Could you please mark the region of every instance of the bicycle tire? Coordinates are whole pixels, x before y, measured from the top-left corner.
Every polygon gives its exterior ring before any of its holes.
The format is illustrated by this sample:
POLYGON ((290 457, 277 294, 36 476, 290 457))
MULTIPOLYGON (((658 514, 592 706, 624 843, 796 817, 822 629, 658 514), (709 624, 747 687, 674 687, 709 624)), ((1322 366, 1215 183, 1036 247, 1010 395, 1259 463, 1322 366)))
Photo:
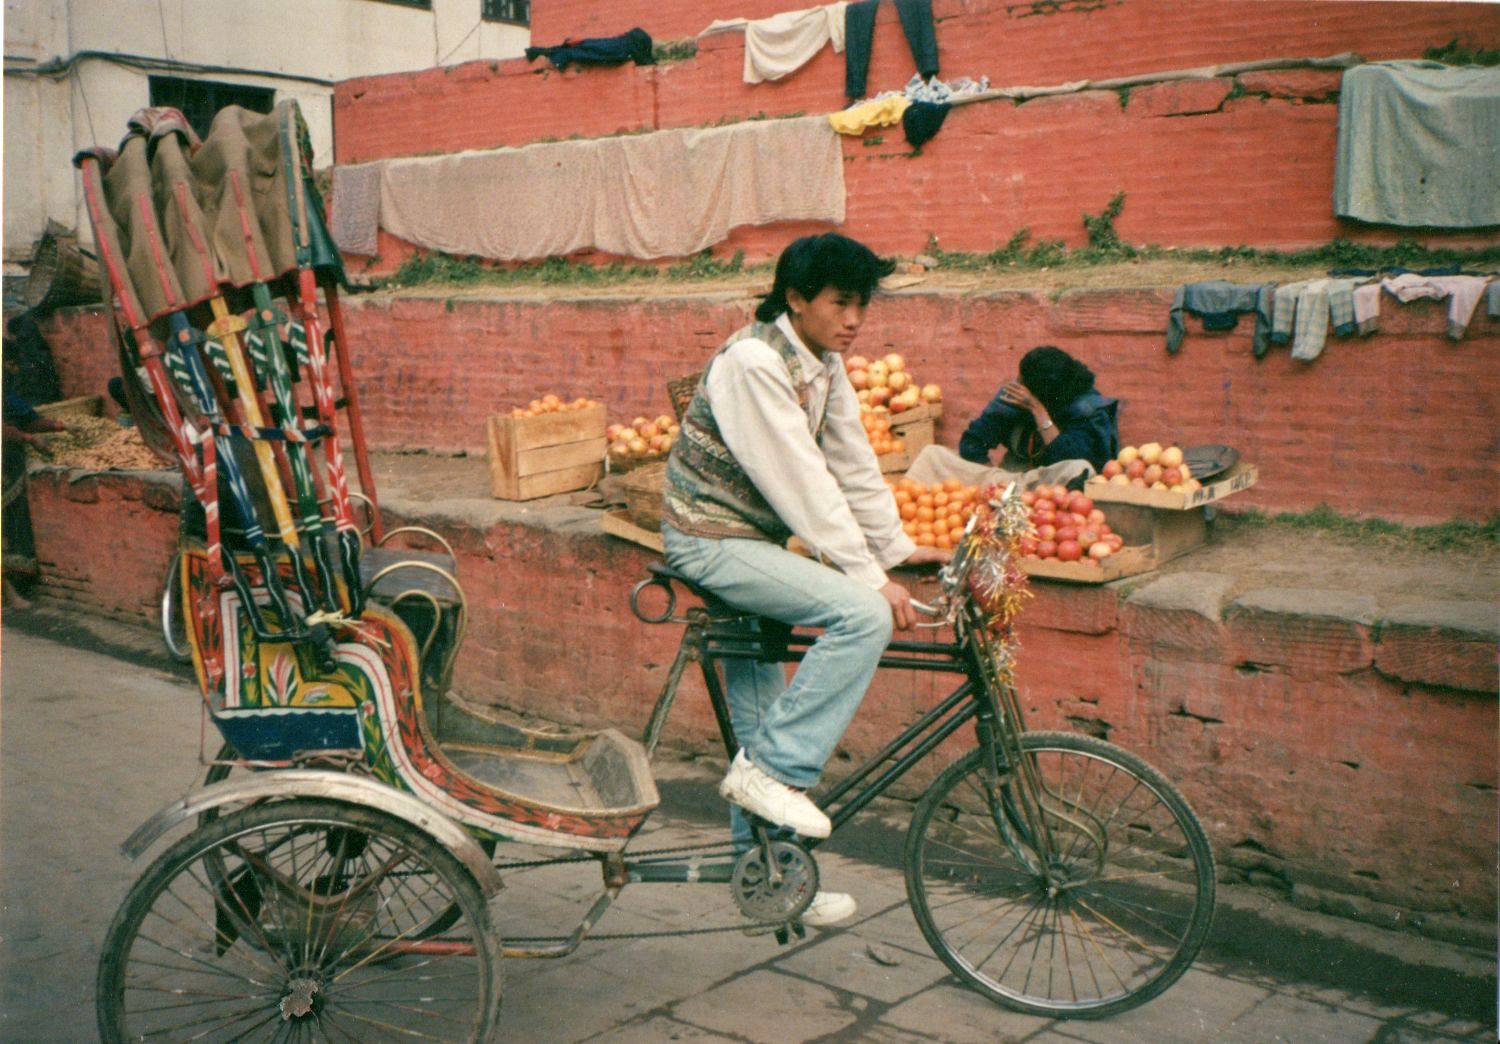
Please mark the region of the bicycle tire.
POLYGON ((186 628, 186 621, 182 611, 180 585, 182 550, 178 549, 173 555, 166 572, 160 604, 162 637, 166 648, 171 658, 178 663, 192 664, 192 653, 186 628))
POLYGON ((1008 793, 1008 773, 995 787, 986 782, 982 750, 974 750, 944 771, 917 806, 904 846, 905 879, 911 908, 929 945, 961 981, 1008 1009, 1054 1018, 1101 1018, 1133 1008, 1161 994, 1191 966, 1207 936, 1214 912, 1215 872, 1212 849, 1197 818, 1178 790, 1160 773, 1134 755, 1096 738, 1057 732, 1024 733, 1020 745, 1042 779, 1046 825, 1052 838, 1049 875, 1035 857, 1039 851, 1008 793))
POLYGON ((329 800, 300 798, 247 807, 203 825, 167 849, 132 886, 106 935, 97 975, 96 1013, 102 1041, 150 1038, 215 1040, 296 1039, 401 1039, 436 1033, 441 1039, 491 1040, 497 1026, 501 997, 501 949, 478 883, 452 854, 414 825, 374 809, 329 800), (459 907, 461 918, 441 940, 421 941, 414 934, 437 908, 459 907), (221 875, 205 871, 210 859, 218 861, 221 875))
MULTIPOLYGON (((235 763, 239 753, 226 742, 221 747, 206 771, 202 786, 206 787, 228 779, 232 772, 238 767, 235 763)), ((432 938, 449 930, 463 914, 456 902, 435 915, 430 924, 417 931, 414 937, 420 939, 432 938)), ((228 812, 218 806, 204 810, 198 817, 199 826, 205 826, 228 812)), ((493 862, 497 846, 496 839, 489 837, 479 837, 475 839, 487 857, 493 862)), ((205 860, 210 874, 222 873, 210 857, 205 860)))

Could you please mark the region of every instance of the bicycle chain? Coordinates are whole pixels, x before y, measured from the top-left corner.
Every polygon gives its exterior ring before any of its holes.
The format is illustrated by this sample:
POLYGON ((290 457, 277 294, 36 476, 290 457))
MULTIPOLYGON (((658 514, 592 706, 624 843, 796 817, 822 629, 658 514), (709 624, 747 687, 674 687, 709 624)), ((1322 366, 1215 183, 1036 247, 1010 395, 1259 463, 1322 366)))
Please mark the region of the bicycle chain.
MULTIPOLYGON (((752 921, 742 921, 734 924, 716 927, 655 931, 592 933, 588 935, 590 941, 644 939, 694 936, 738 932, 750 935, 770 934, 787 926, 777 923, 760 924, 752 921)), ((598 861, 598 855, 583 855, 494 864, 498 870, 523 869, 536 867, 598 861)), ((696 851, 709 855, 717 849, 699 843, 645 850, 631 854, 636 857, 647 857, 696 851)), ((541 937, 511 937, 506 940, 511 945, 533 945, 564 942, 571 936, 545 936, 541 937)), ((725 854, 732 855, 732 850, 720 845, 725 854)))
MULTIPOLYGON (((597 854, 585 854, 576 856, 556 857, 526 861, 494 862, 496 870, 518 869, 586 862, 599 862, 601 857, 597 854)), ((732 849, 725 845, 709 846, 699 843, 645 850, 628 854, 633 858, 640 858, 679 853, 698 851, 705 855, 711 855, 720 850, 726 855, 735 855, 732 849)))

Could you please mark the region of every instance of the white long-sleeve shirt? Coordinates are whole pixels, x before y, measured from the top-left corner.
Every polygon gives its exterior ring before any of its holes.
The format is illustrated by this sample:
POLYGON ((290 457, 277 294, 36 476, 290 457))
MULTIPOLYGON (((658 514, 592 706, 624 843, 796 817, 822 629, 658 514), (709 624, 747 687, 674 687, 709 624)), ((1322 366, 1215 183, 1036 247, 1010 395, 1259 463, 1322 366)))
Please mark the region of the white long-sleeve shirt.
POLYGON ((902 529, 899 515, 860 420, 858 401, 837 353, 829 352, 820 360, 802 343, 784 314, 775 323, 795 348, 809 385, 809 408, 804 411, 780 353, 758 338, 744 338, 715 358, 703 387, 724 443, 784 524, 809 547, 851 577, 879 590, 889 581, 884 570, 906 559, 916 547, 902 529), (814 436, 827 411, 821 447, 814 436))

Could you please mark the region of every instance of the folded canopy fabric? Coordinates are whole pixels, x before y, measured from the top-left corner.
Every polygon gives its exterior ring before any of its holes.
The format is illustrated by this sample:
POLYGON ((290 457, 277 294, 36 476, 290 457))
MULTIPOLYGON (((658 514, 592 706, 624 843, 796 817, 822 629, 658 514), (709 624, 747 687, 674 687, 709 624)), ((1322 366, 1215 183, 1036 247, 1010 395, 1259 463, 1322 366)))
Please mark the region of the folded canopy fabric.
POLYGON ((117 152, 95 148, 79 154, 75 164, 87 158, 100 161, 107 223, 94 231, 111 243, 111 253, 124 263, 122 295, 130 311, 149 321, 220 295, 224 290, 273 280, 298 268, 298 249, 292 221, 289 179, 303 178, 315 265, 338 266, 310 180, 310 155, 284 159, 283 145, 289 135, 306 138, 297 103, 288 100, 267 115, 232 106, 220 111, 201 143, 176 109, 143 109, 130 119, 129 131, 117 152))
POLYGON ((1429 61, 1388 61, 1357 66, 1344 72, 1340 96, 1334 196, 1335 214, 1368 222, 1412 227, 1471 228, 1500 225, 1500 68, 1455 67, 1429 61))
POLYGON ((504 260, 532 260, 592 249, 640 259, 689 256, 725 239, 734 227, 792 220, 843 221, 846 211, 840 142, 824 116, 740 123, 720 128, 676 130, 385 162, 381 177, 380 224, 389 232, 417 246, 453 254, 504 260))

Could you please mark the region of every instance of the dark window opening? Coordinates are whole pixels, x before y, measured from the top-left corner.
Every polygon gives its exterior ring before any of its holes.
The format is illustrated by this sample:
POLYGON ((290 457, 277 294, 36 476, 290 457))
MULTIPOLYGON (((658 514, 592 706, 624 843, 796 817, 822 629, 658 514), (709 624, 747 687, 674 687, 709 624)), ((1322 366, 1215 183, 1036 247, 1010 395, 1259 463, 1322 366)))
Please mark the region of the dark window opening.
POLYGON ((234 105, 259 113, 271 113, 275 103, 275 89, 222 83, 212 81, 152 75, 149 79, 150 89, 150 103, 153 107, 166 106, 180 109, 199 137, 207 137, 213 118, 221 108, 234 105))
POLYGON ((529 26, 529 16, 530 0, 481 0, 481 15, 483 20, 515 23, 529 26))

